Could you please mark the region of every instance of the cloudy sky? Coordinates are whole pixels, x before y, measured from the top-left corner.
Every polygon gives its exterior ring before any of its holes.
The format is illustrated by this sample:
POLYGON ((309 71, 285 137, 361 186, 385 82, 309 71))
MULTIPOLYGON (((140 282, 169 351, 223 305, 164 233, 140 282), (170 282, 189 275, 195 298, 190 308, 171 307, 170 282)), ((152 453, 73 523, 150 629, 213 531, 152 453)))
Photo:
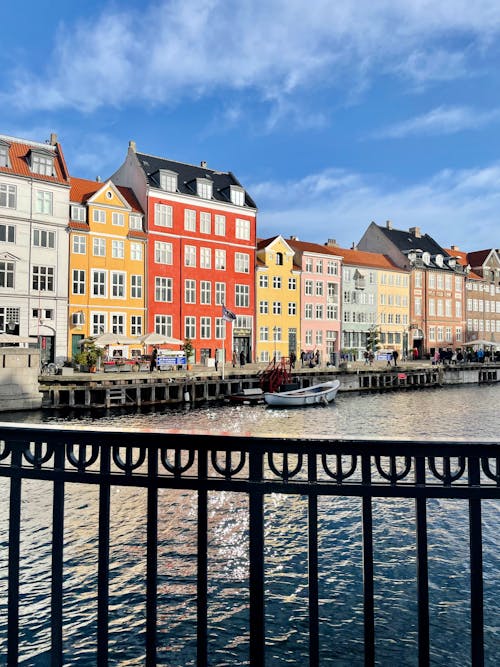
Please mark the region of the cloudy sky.
POLYGON ((124 160, 129 139, 135 139, 139 151, 196 164, 205 159, 210 168, 233 171, 258 204, 258 236, 297 235, 300 239, 322 243, 331 237, 346 248, 359 240, 371 220, 383 225, 389 218, 397 229, 418 226, 445 247, 454 244, 467 251, 499 246, 500 194, 500 4, 495 0, 432 0, 238 0, 199 0, 196 4, 172 0, 53 0, 49 2, 27 1, 2 6, 2 49, 0 55, 0 133, 42 141, 57 132, 72 175, 89 178, 109 176, 124 160))

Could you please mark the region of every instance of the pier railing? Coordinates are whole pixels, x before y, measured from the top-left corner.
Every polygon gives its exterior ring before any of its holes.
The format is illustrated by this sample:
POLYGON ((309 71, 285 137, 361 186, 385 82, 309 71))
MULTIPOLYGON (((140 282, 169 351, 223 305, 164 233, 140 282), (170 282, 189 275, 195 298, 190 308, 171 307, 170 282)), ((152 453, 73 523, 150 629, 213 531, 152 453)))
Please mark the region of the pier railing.
POLYGON ((373 502, 379 498, 410 499, 414 502, 414 546, 416 557, 416 592, 418 665, 430 665, 432 650, 430 638, 427 507, 430 499, 449 499, 468 503, 468 528, 470 556, 470 590, 463 593, 470 597, 470 664, 484 665, 483 560, 482 505, 485 500, 500 499, 500 443, 427 442, 269 438, 221 434, 137 431, 0 424, 0 483, 9 493, 2 498, 8 525, 8 585, 7 632, 0 640, 7 665, 18 665, 20 654, 20 625, 20 609, 23 593, 20 581, 23 508, 28 500, 23 487, 29 479, 49 482, 52 490, 50 617, 50 653, 52 665, 78 664, 76 657, 65 654, 63 587, 65 579, 65 489, 73 483, 93 485, 98 488, 97 599, 95 626, 96 664, 107 666, 109 659, 110 596, 110 496, 114 487, 142 487, 147 499, 144 517, 147 557, 144 595, 145 599, 144 665, 177 664, 159 659, 158 617, 162 615, 158 587, 159 547, 159 493, 164 488, 196 493, 196 656, 194 665, 217 665, 217 658, 209 654, 207 606, 210 564, 208 494, 226 491, 242 495, 248 501, 248 660, 244 664, 259 667, 266 665, 265 500, 271 493, 306 498, 308 657, 310 667, 320 665, 321 601, 319 590, 318 503, 326 496, 356 497, 361 504, 363 639, 364 665, 376 665, 377 637, 375 624, 373 502))

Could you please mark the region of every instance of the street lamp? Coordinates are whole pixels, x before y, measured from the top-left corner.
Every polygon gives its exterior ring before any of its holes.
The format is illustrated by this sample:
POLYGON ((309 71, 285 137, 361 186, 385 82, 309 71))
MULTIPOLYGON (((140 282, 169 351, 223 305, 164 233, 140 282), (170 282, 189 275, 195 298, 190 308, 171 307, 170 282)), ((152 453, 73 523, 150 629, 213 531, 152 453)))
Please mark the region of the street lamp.
POLYGON ((276 363, 277 347, 277 337, 278 327, 274 325, 273 330, 274 350, 274 360, 276 363))

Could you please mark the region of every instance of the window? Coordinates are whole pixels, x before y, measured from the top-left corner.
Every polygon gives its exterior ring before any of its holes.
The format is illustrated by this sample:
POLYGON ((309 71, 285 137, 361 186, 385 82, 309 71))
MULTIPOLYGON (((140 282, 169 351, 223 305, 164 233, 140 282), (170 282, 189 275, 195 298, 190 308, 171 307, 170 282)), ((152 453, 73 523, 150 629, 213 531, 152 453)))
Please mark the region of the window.
POLYGON ((122 299, 126 297, 125 291, 125 287, 126 273, 122 272, 117 272, 113 271, 111 274, 111 298, 120 298, 122 299))
POLYGON ((107 290, 106 289, 106 271, 92 270, 92 295, 96 297, 106 297, 107 290))
POLYGON ((14 225, 6 224, 0 224, 0 242, 12 243, 16 243, 16 228, 14 225))
POLYGON ((200 248, 200 268, 207 268, 207 269, 211 268, 211 249, 209 248, 202 248, 204 247, 200 248))
POLYGON ((263 300, 259 302, 259 310, 260 314, 268 314, 269 310, 268 303, 268 301, 263 300))
POLYGON ((200 303, 207 305, 211 304, 211 281, 201 281, 200 286, 200 303))
POLYGON ((132 242, 130 245, 130 259, 134 261, 141 261, 143 258, 143 244, 139 243, 132 242))
POLYGON ((195 339, 196 337, 196 320, 194 316, 186 316, 185 319, 184 334, 184 338, 195 339))
POLYGON ((294 278, 289 278, 288 281, 288 289, 291 290, 295 290, 296 288, 296 279, 294 278))
POLYGON ((9 167, 9 145, 1 144, 0 145, 0 167, 9 167))
POLYGON ((112 257, 114 258, 123 259, 124 257, 124 241, 122 240, 112 240, 112 257))
POLYGON ((124 226, 124 224, 125 218, 123 213, 119 212, 112 212, 112 225, 119 226, 124 226))
POLYGON ((225 339, 225 319, 224 321, 222 317, 216 317, 215 320, 215 338, 220 340, 221 339, 225 339))
POLYGON ((177 173, 170 171, 160 170, 160 188, 169 192, 177 192, 178 177, 177 173))
POLYGON ((141 216, 137 215, 130 214, 129 219, 129 229, 140 230, 142 230, 142 220, 141 216))
POLYGON ((216 214, 215 217, 215 235, 220 236, 225 236, 226 232, 226 218, 224 215, 220 215, 216 214))
POLYGON ((211 233, 211 214, 207 212, 200 212, 200 233, 209 234, 211 233))
POLYGON ((265 342, 269 341, 269 328, 264 326, 263 326, 259 328, 259 339, 261 342, 265 342))
POLYGON ((51 248, 55 248, 55 232, 46 230, 34 229, 33 232, 33 246, 38 247, 51 248))
POLYGON ((313 281, 311 280, 306 280, 304 284, 304 291, 305 295, 310 296, 314 295, 313 294, 313 281))
POLYGON ((316 296, 323 296, 323 282, 317 281, 316 284, 315 288, 316 296))
POLYGON ((414 284, 415 288, 421 288, 422 286, 422 272, 420 271, 415 271, 414 276, 414 284))
POLYGON ((39 214, 52 215, 52 193, 47 191, 35 190, 35 212, 39 214))
POLYGON ((273 279, 273 288, 276 289, 281 289, 281 277, 277 276, 274 276, 273 279))
POLYGON ((185 266, 196 267, 196 246, 190 246, 186 245, 184 249, 184 262, 185 266))
POLYGON ((187 279, 189 280, 185 280, 185 298, 184 296, 185 303, 194 304, 196 303, 196 281, 191 279, 187 279))
POLYGON ((323 305, 321 304, 316 304, 315 309, 315 317, 320 320, 323 319, 323 305))
POLYGON ((184 230, 196 232, 196 210, 185 209, 184 214, 184 230))
POLYGON ((15 209, 17 204, 17 189, 15 185, 0 184, 0 207, 15 209))
POLYGON ((122 314, 115 314, 117 313, 111 315, 111 332, 115 334, 119 334, 123 335, 125 332, 125 316, 122 314))
POLYGON ((238 307, 249 308, 249 286, 247 285, 235 284, 235 306, 238 307))
POLYGON ((235 232, 236 238, 246 240, 250 240, 250 221, 236 218, 236 227, 235 232))
POLYGON ((37 292, 40 291, 54 291, 54 268, 45 266, 33 266, 32 275, 32 289, 37 292))
POLYGON ((305 304, 305 319, 312 319, 313 317, 313 305, 309 303, 307 304, 305 304))
POLYGON ((313 268, 313 263, 312 258, 307 257, 305 261, 305 271, 308 272, 312 272, 313 268))
POLYGON ((106 240, 102 238, 93 238, 93 255, 96 256, 105 256, 106 252, 106 240))
POLYGON ((274 301, 273 304, 273 314, 276 315, 280 315, 281 313, 281 302, 277 301, 274 301))
POLYGON ((31 155, 31 169, 33 173, 49 176, 53 176, 53 157, 47 156, 43 156, 32 152, 31 155))
POLYGON ((235 271, 238 272, 249 273, 250 269, 250 256, 245 253, 240 253, 236 252, 235 255, 235 271))
POLYGON ((288 305, 288 315, 292 315, 290 316, 296 315, 296 303, 294 302, 289 302, 288 305))
POLYGON ((170 243, 155 241, 154 249, 155 255, 155 263, 170 265, 173 263, 173 250, 172 243, 170 243))
POLYGON ((243 188, 237 186, 231 185, 230 188, 230 199, 233 204, 239 206, 243 206, 245 197, 243 188))
POLYGON ((204 339, 208 339, 211 338, 211 318, 209 317, 201 317, 200 320, 200 338, 204 339))
POLYGON ((132 315, 130 319, 130 330, 132 336, 138 336, 142 335, 143 331, 142 316, 132 315))
MULTIPOLYGON (((85 317, 83 311, 76 311, 78 312, 73 312, 71 316, 71 321, 72 325, 76 327, 80 327, 84 325, 85 321, 85 317)), ((34 317, 38 317, 38 311, 34 309, 33 314, 34 317)))
POLYGON ((338 318, 338 306, 335 304, 328 304, 327 307, 326 314, 326 318, 330 320, 337 320, 338 318))
POLYGON ((130 292, 131 298, 142 298, 143 293, 142 288, 142 284, 143 279, 142 275, 132 274, 130 277, 130 292))
POLYGON ((75 254, 86 254, 86 245, 87 237, 78 235, 73 235, 72 240, 72 252, 75 254))
POLYGON ((335 261, 329 260, 327 263, 327 274, 330 275, 338 275, 338 263, 335 261))
POLYGON ((172 315, 155 315, 154 331, 159 334, 167 336, 172 337, 172 315))
POLYGON ((85 295, 85 282, 86 278, 85 274, 85 270, 73 270, 72 275, 72 293, 76 295, 85 295))
POLYGON ((316 263, 316 273, 321 274, 323 273, 323 262, 322 260, 318 260, 316 263))
POLYGON ((196 178, 196 187, 198 196, 207 199, 212 199, 212 182, 207 179, 196 178))
POLYGON ((215 249, 215 269, 218 270, 225 270, 226 266, 226 251, 222 249, 215 249))
POLYGON ((14 288, 14 262, 0 261, 0 287, 7 288, 14 288))
POLYGON ((225 283, 217 282, 215 284, 215 305, 222 306, 226 301, 226 287, 225 283))
POLYGON ((276 265, 283 265, 283 253, 279 252, 277 252, 275 256, 275 261, 276 265))
POLYGON ((76 220, 79 222, 85 222, 86 217, 85 212, 85 207, 83 206, 78 206, 72 205, 71 208, 71 218, 72 220, 76 220))
POLYGON ((163 277, 155 277, 155 301, 160 302, 172 302, 172 279, 163 277))
POLYGON ((268 286, 268 276, 264 274, 260 274, 259 277, 259 287, 262 288, 267 288, 268 286))
POLYGON ((91 314, 91 335, 98 335, 105 332, 107 327, 106 324, 106 313, 101 313, 95 312, 91 314))
POLYGON ((154 223, 158 226, 169 227, 173 227, 172 207, 168 205, 163 204, 155 203, 154 208, 154 223))
POLYGON ((98 209, 94 209, 93 212, 93 222, 100 223, 105 223, 106 221, 106 213, 104 210, 98 209))

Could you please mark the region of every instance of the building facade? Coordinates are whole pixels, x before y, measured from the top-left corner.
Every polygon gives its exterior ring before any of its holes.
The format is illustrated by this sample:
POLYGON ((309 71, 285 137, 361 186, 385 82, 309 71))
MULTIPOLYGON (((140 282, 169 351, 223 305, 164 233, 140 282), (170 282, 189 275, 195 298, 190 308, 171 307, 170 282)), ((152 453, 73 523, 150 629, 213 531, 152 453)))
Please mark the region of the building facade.
POLYGON ((146 213, 147 223, 147 330, 182 339, 190 339, 194 347, 195 362, 201 363, 214 358, 229 360, 235 350, 249 361, 255 356, 255 284, 256 208, 254 202, 232 173, 209 169, 205 163, 195 166, 137 152, 134 142, 130 142, 127 156, 123 164, 111 178, 118 184, 132 189, 146 213), (235 313, 236 319, 231 324, 222 317, 223 305, 235 313))
POLYGON ((68 230, 69 177, 62 150, 54 134, 47 143, 40 143, 0 134, 0 332, 9 332, 38 338, 42 361, 61 361, 66 358, 68 330, 68 230))
POLYGON ((294 250, 283 237, 277 236, 269 239, 259 240, 257 244, 256 291, 256 321, 257 337, 256 348, 257 352, 256 359, 262 363, 289 357, 293 354, 298 357, 301 337, 300 284, 300 269, 294 262, 294 250))
POLYGON ((145 294, 146 235, 143 229, 143 213, 132 191, 124 187, 117 187, 111 180, 104 183, 71 177, 69 226, 70 232, 69 338, 68 343, 68 357, 73 357, 80 349, 79 343, 82 339, 108 332, 125 336, 139 336, 145 333, 146 319, 145 294))

